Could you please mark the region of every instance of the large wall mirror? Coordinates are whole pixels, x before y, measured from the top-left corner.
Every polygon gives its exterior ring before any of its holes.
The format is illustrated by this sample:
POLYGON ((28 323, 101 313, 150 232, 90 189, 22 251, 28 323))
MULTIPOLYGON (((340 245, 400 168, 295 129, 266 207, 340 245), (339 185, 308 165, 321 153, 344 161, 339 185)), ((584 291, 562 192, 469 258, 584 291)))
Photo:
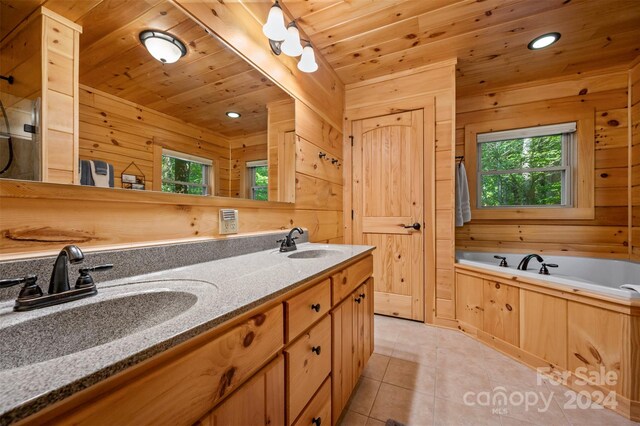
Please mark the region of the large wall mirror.
MULTIPOLYGON (((93 1, 94 6, 67 18, 78 26, 79 47, 76 53, 57 51, 58 46, 30 49, 24 43, 38 44, 33 40, 40 34, 46 39, 49 26, 32 17, 40 11, 30 2, 8 1, 16 7, 7 11, 3 1, 2 44, 0 75, 13 77, 13 82, 0 81, 0 170, 5 169, 0 178, 35 180, 107 187, 123 190, 139 190, 293 202, 295 189, 294 99, 215 36, 207 32, 170 2, 93 1), (69 117, 58 119, 56 103, 66 84, 73 99, 78 99, 76 131, 78 142, 70 147, 57 141, 64 139, 64 129, 55 126, 69 117), (140 39, 144 31, 147 46, 164 43, 168 37, 175 37, 174 49, 156 54, 161 60, 155 59, 140 39), (80 70, 74 81, 65 65, 69 61, 78 61, 80 70), (41 72, 37 72, 38 61, 42 61, 41 72), (71 166, 56 166, 62 164, 74 162, 71 166), (64 85, 55 79, 65 79, 64 85)), ((64 45, 64 31, 54 27, 54 37, 60 36, 64 45)))

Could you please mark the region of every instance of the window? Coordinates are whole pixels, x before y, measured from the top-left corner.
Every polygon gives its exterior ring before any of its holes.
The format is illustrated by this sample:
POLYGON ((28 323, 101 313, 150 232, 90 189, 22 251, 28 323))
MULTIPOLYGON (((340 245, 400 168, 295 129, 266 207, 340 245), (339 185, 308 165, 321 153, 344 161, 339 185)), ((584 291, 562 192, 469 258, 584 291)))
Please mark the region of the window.
POLYGON ((249 176, 249 195, 250 199, 268 201, 268 171, 267 160, 260 160, 256 161, 247 162, 246 165, 249 176))
POLYGON ((163 150, 162 157, 162 192, 202 195, 207 195, 211 194, 210 186, 212 166, 211 160, 169 150, 163 150))
POLYGON ((477 134, 477 208, 522 207, 573 207, 572 172, 574 165, 574 144, 576 129, 576 122, 524 128, 512 130, 477 134))

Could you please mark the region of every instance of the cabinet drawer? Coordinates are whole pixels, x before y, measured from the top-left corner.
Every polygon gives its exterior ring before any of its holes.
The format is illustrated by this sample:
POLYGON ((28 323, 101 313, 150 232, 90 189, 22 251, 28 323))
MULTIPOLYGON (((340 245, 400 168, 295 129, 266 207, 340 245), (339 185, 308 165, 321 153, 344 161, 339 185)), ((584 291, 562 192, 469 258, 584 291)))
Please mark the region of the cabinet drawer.
POLYGON ((294 340, 298 335, 312 324, 323 317, 331 309, 330 280, 328 279, 302 293, 292 298, 285 302, 286 314, 287 320, 286 325, 287 335, 287 341, 294 340))
POLYGON ((330 373, 331 367, 331 318, 327 316, 310 330, 302 335, 295 343, 285 350, 285 354, 287 361, 287 369, 288 417, 289 425, 293 422, 330 373))
POLYGON ((332 287, 332 302, 334 306, 350 294, 372 274, 373 268, 373 256, 369 255, 364 259, 335 274, 331 277, 332 287))
POLYGON ((331 378, 328 378, 294 424, 294 426, 331 426, 331 378))
POLYGON ((134 378, 125 385, 85 402, 53 420, 53 423, 97 425, 132 424, 140 425, 153 424, 190 425, 207 413, 218 401, 229 394, 250 377, 272 356, 283 346, 283 328, 284 324, 282 304, 258 314, 236 325, 205 343, 180 356, 134 378))

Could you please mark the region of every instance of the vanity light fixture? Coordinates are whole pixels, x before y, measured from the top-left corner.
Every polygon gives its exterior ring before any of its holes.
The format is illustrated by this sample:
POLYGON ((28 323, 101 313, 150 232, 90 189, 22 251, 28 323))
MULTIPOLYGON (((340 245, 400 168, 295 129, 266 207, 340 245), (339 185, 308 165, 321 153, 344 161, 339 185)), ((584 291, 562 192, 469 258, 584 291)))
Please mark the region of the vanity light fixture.
POLYGON ((309 73, 315 72, 318 68, 318 64, 315 60, 315 54, 313 49, 310 43, 308 43, 303 49, 302 55, 300 60, 298 64, 298 69, 304 72, 309 73))
POLYGON ((187 49, 184 43, 169 33, 153 30, 145 30, 138 35, 141 42, 152 56, 159 61, 163 63, 174 63, 187 54, 187 49))
POLYGON ((226 111, 226 116, 230 117, 228 118, 236 119, 241 117, 241 114, 237 112, 232 111, 228 111, 227 113, 226 111))
POLYGON ((302 56, 298 65, 299 70, 309 73, 318 70, 318 65, 315 60, 315 53, 310 41, 301 39, 299 30, 294 20, 285 27, 284 15, 282 9, 277 0, 276 0, 269 12, 266 22, 263 27, 263 34, 269 38, 270 46, 274 54, 279 55, 283 53, 288 56, 295 57, 302 56), (303 40, 306 44, 303 49, 302 42, 303 40))
POLYGON ((561 34, 557 32, 551 32, 553 33, 548 33, 537 37, 530 42, 527 47, 531 50, 537 50, 542 49, 551 45, 557 42, 561 38, 561 34))

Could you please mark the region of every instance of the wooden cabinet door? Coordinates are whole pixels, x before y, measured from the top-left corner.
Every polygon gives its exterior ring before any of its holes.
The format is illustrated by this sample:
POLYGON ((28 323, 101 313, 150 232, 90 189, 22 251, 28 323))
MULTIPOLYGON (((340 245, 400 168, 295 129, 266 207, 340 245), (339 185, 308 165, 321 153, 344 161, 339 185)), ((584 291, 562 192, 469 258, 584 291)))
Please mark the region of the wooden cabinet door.
POLYGON ((352 297, 349 296, 331 312, 332 322, 332 344, 333 348, 332 359, 332 424, 336 423, 348 401, 352 390, 355 385, 353 381, 353 359, 355 352, 355 345, 358 338, 355 336, 353 323, 354 319, 354 303, 352 297))
POLYGON ((479 329, 483 329, 483 279, 478 277, 457 273, 456 276, 456 316, 458 320, 479 329))
POLYGON ((366 300, 364 285, 362 285, 352 294, 352 298, 354 305, 354 315, 352 324, 354 328, 355 342, 355 351, 353 359, 353 368, 352 372, 354 386, 358 380, 362 372, 364 364, 364 320, 366 300))
POLYGON ((424 158, 423 109, 356 121, 352 122, 353 138, 353 240, 354 244, 366 244, 378 247, 373 254, 376 291, 375 302, 376 312, 420 321, 424 320, 424 251, 423 240, 424 214, 423 210, 424 158))
POLYGON ((364 327, 363 350, 364 355, 363 368, 366 366, 370 357, 373 352, 374 344, 374 314, 373 291, 374 285, 372 277, 365 282, 363 286, 363 293, 364 302, 363 300, 364 313, 363 311, 364 319, 364 327))
POLYGON ((484 280, 483 327, 484 331, 515 346, 519 346, 519 288, 494 281, 484 280))
POLYGON ((238 389, 235 393, 199 422, 203 426, 214 426, 281 425, 285 423, 284 417, 285 413, 285 390, 284 357, 280 355, 266 367, 257 374, 248 382, 238 389))

